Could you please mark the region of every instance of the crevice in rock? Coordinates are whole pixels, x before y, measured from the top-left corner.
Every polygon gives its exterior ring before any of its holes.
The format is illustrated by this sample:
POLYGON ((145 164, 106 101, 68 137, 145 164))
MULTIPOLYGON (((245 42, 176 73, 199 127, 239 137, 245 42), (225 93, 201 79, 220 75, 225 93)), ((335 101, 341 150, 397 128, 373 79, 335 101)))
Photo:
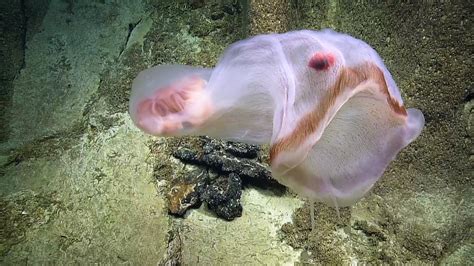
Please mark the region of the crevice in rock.
POLYGON ((129 45, 130 39, 133 32, 140 23, 141 23, 142 19, 139 19, 137 22, 133 23, 129 23, 128 26, 128 32, 125 40, 124 45, 121 50, 119 54, 119 56, 120 58, 129 45))
POLYGON ((180 228, 175 225, 175 229, 174 229, 169 232, 168 245, 166 252, 161 260, 158 264, 159 265, 169 266, 182 265, 182 244, 181 233, 180 228))
POLYGON ((472 89, 467 93, 466 94, 465 98, 464 96, 464 101, 462 102, 466 103, 469 102, 474 99, 474 88, 472 89))
POLYGON ((20 35, 21 41, 20 40, 21 45, 22 57, 21 64, 17 72, 17 75, 19 75, 21 71, 25 66, 26 65, 25 54, 26 50, 27 34, 28 16, 27 16, 25 0, 21 0, 20 3, 22 25, 21 28, 21 37, 20 35))
POLYGON ((7 141, 9 134, 9 114, 8 109, 10 108, 13 94, 13 81, 18 75, 25 64, 25 49, 27 22, 26 17, 26 9, 25 0, 18 1, 3 1, 0 4, 0 27, 2 31, 0 38, 0 60, 3 64, 0 67, 0 86, 3 90, 0 90, 0 143, 7 141))

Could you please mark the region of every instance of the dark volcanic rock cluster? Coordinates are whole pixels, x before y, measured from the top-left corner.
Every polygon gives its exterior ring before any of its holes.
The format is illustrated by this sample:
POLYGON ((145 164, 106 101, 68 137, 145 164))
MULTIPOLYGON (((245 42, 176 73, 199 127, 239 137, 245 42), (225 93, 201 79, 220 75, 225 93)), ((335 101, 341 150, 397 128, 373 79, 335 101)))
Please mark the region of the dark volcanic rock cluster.
POLYGON ((227 220, 231 220, 242 215, 242 208, 240 200, 241 196, 242 186, 246 184, 250 184, 262 187, 271 187, 282 191, 285 189, 273 179, 270 172, 259 157, 260 150, 259 146, 240 143, 221 141, 205 137, 201 137, 192 146, 184 145, 178 145, 171 154, 176 158, 187 164, 197 165, 199 170, 188 173, 186 177, 180 180, 173 180, 173 185, 168 195, 169 205, 169 211, 173 214, 181 216, 185 213, 188 208, 199 206, 203 202, 207 203, 209 209, 215 212, 217 216, 221 217, 227 220))

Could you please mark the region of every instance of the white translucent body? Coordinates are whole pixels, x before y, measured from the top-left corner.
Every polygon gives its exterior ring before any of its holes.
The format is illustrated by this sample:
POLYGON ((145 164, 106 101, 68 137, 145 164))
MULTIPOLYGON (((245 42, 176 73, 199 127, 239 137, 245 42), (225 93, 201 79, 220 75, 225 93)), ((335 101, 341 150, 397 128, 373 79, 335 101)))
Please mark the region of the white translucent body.
MULTIPOLYGON (((318 31, 298 31, 281 34, 261 35, 235 43, 227 49, 214 69, 175 65, 162 65, 143 71, 134 81, 130 103, 130 114, 136 125, 150 134, 171 136, 190 135, 208 135, 213 137, 258 144, 269 143, 273 145, 296 131, 302 118, 319 106, 334 85, 342 68, 356 67, 368 62, 376 65, 382 72, 390 94, 399 104, 403 104, 398 87, 377 53, 363 41, 330 30, 318 31), (185 107, 183 111, 150 117, 147 112, 140 115, 139 103, 155 94, 164 87, 173 85, 180 91, 180 81, 191 76, 197 77, 203 80, 202 90, 191 94, 190 98, 182 103, 185 107), (308 66, 308 61, 315 52, 329 53, 335 56, 335 62, 327 71, 316 71, 308 66), (171 125, 172 130, 163 130, 163 124, 171 125)), ((417 109, 407 109, 408 116, 402 118, 391 110, 385 96, 377 94, 377 84, 365 81, 341 95, 325 116, 319 128, 297 147, 280 152, 272 162, 272 171, 275 178, 301 195, 315 201, 321 201, 331 205, 344 206, 353 204, 365 194, 381 176, 386 167, 399 151, 419 135, 424 125, 423 115, 417 109)))

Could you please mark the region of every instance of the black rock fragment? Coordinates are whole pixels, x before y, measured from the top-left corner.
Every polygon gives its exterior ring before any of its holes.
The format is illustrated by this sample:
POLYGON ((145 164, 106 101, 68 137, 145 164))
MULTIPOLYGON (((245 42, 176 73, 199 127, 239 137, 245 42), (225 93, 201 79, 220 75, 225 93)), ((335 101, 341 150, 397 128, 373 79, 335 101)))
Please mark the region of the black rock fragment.
POLYGON ((227 220, 231 220, 242 215, 242 206, 240 201, 242 188, 241 179, 235 174, 232 173, 227 176, 220 176, 211 184, 206 187, 201 194, 201 200, 207 203, 210 210, 214 211, 216 215, 223 218, 227 220))
POLYGON ((173 156, 181 160, 182 162, 207 167, 220 174, 228 174, 233 173, 240 177, 245 184, 250 184, 264 188, 273 187, 281 190, 285 190, 278 182, 271 177, 271 173, 263 163, 258 160, 259 147, 255 145, 251 145, 242 143, 219 141, 205 137, 201 137, 202 142, 201 147, 195 148, 180 147, 173 152, 173 156))
POLYGON ((224 150, 229 153, 237 157, 243 158, 256 159, 258 155, 259 149, 259 147, 255 145, 251 145, 237 142, 227 142, 227 145, 224 146, 224 150))
POLYGON ((242 215, 242 206, 240 201, 242 186, 246 184, 250 184, 265 188, 271 188, 283 193, 285 188, 272 178, 269 170, 259 159, 260 148, 258 146, 235 142, 226 142, 205 137, 201 137, 191 142, 178 143, 171 155, 187 164, 192 164, 198 166, 199 170, 188 174, 185 180, 178 180, 171 189, 169 196, 169 212, 178 215, 183 215, 187 209, 199 205, 203 202, 207 203, 208 207, 220 217, 229 221, 242 215))
POLYGON ((201 170, 191 172, 183 178, 179 179, 173 180, 173 184, 167 196, 168 200, 168 207, 169 213, 179 216, 184 215, 186 211, 190 208, 196 208, 200 206, 202 202, 200 195, 209 182, 209 176, 207 171, 201 170))

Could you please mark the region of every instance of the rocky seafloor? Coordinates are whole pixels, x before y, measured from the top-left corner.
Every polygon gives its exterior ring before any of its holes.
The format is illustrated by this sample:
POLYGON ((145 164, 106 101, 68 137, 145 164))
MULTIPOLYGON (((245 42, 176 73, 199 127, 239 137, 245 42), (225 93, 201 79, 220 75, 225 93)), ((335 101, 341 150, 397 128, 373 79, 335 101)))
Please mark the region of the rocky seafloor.
POLYGON ((205 264, 218 265, 340 264, 357 263, 394 264, 398 263, 464 265, 474 264, 473 222, 474 104, 472 51, 474 47, 471 12, 474 7, 469 1, 431 3, 423 2, 385 3, 357 1, 205 1, 167 1, 5 0, 0 3, 0 58, 0 142, 0 263, 8 265, 27 264, 205 264), (380 53, 402 91, 406 106, 420 108, 426 116, 426 127, 419 139, 402 151, 370 193, 354 206, 340 209, 340 217, 333 208, 316 203, 316 230, 311 230, 308 205, 272 179, 268 167, 267 148, 201 137, 189 138, 159 138, 147 136, 134 127, 127 112, 131 82, 139 71, 163 62, 213 67, 226 45, 251 35, 300 29, 319 29, 328 27, 348 33, 369 43, 380 53))

